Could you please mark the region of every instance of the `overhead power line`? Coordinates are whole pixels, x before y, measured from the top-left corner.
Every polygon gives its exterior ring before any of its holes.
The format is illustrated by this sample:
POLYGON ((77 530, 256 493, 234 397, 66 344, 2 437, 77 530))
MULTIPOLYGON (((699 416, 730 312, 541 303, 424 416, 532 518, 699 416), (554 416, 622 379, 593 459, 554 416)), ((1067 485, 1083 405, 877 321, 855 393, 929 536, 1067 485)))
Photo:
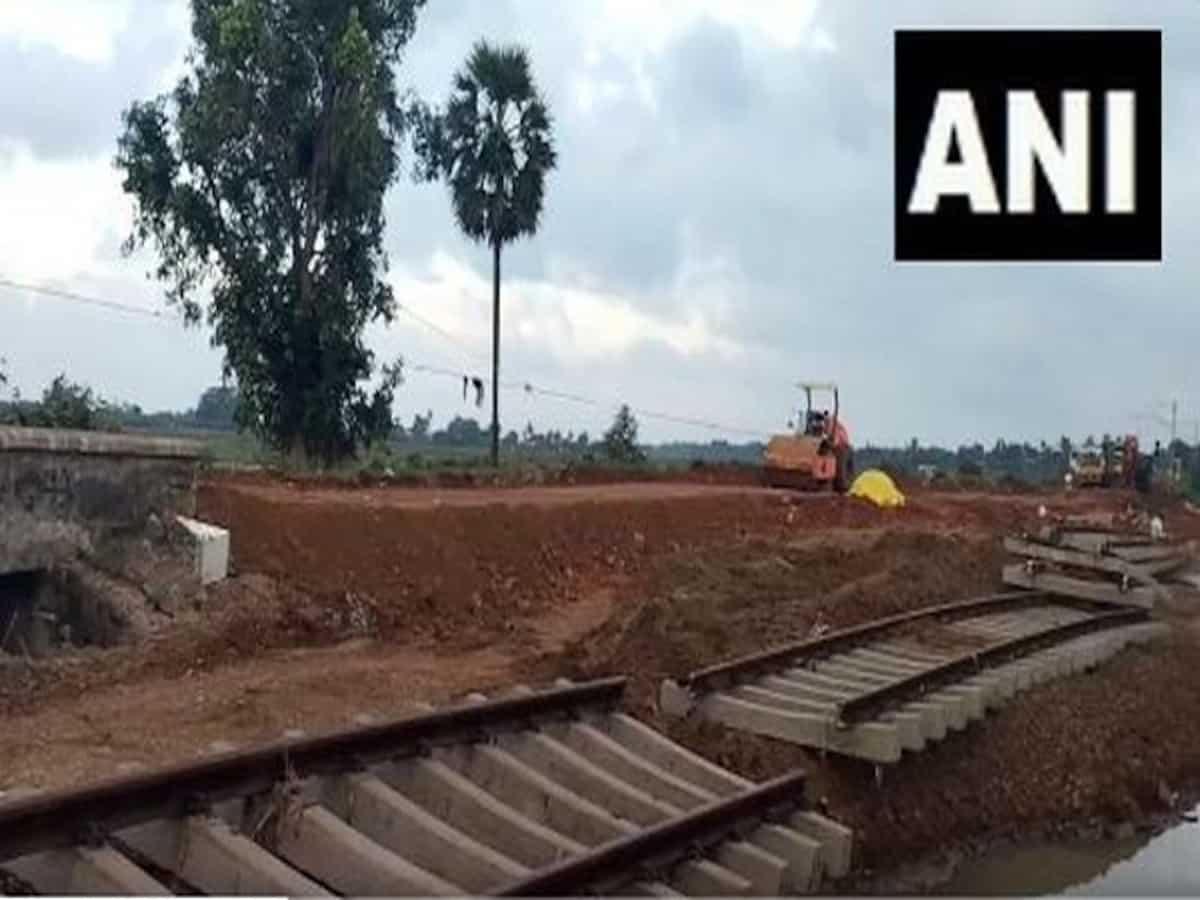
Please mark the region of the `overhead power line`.
POLYGON ((54 297, 119 312, 161 319, 172 319, 165 311, 98 298, 56 288, 30 284, 0 277, 0 286, 37 294, 54 297))
POLYGON ((482 356, 477 349, 468 344, 468 343, 411 308, 397 302, 397 309, 402 312, 445 340, 453 344, 461 351, 465 353, 466 357, 475 361, 482 360, 482 356))
MULTIPOLYGON (((767 432, 730 425, 712 420, 667 413, 627 404, 618 399, 603 400, 578 393, 542 386, 529 381, 500 381, 501 389, 603 409, 615 409, 621 405, 627 405, 634 414, 640 417, 712 431, 758 438, 768 437, 767 432)), ((168 321, 174 318, 164 311, 86 295, 71 291, 27 283, 0 277, 0 286, 61 299, 128 314, 134 314, 168 321)), ((467 354, 468 358, 481 362, 481 355, 465 341, 404 304, 396 304, 400 310, 467 354)), ((408 371, 456 379, 477 377, 474 373, 418 362, 408 361, 403 368, 408 371)))
MULTIPOLYGON (((627 404, 632 412, 641 417, 713 431, 761 438, 770 436, 767 432, 730 425, 708 420, 654 411, 627 404)), ((520 390, 528 394, 534 394, 597 408, 617 408, 624 402, 616 399, 604 401, 578 394, 540 386, 528 381, 515 382, 502 380, 499 387, 509 390, 520 390)), ((398 303, 399 308, 454 345, 465 350, 476 360, 480 356, 462 340, 409 308, 398 303)), ((412 365, 411 369, 432 374, 450 374, 459 379, 464 373, 433 372, 432 367, 412 365)))
MULTIPOLYGON (((759 438, 770 436, 765 431, 737 427, 711 420, 675 415, 627 404, 634 414, 645 419, 653 419, 707 430, 759 438)), ((578 394, 539 386, 531 382, 501 381, 500 388, 581 404, 595 408, 616 408, 623 403, 618 400, 605 401, 578 394)), ((415 363, 404 366, 408 370, 460 379, 471 374, 433 366, 415 363)))
POLYGON ((419 363, 411 363, 406 361, 403 366, 404 371, 414 371, 429 374, 445 376, 457 379, 462 378, 466 373, 437 366, 419 363))

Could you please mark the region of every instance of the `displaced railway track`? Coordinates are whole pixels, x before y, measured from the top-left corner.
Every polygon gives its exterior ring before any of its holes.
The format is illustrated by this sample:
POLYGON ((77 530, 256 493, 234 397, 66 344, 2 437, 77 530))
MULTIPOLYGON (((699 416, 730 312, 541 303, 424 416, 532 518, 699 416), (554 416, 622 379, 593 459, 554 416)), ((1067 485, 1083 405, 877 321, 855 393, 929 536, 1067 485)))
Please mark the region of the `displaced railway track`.
POLYGON ((879 763, 897 763, 905 751, 918 751, 985 714, 1031 684, 1092 667, 1131 642, 1147 640, 1162 631, 1143 607, 1055 597, 1023 590, 921 609, 707 668, 662 684, 659 704, 668 715, 694 715, 738 729, 879 763))
POLYGON ((1162 580, 1188 565, 1193 553, 1191 544, 1167 544, 1122 534, 1090 529, 1052 529, 1036 535, 1006 538, 1005 550, 1022 561, 1004 566, 1002 578, 1007 585, 1051 592, 1060 596, 1118 604, 1136 604, 1150 608, 1168 594, 1162 580))
POLYGON ((625 679, 615 678, 535 692, 523 688, 496 700, 476 695, 457 705, 388 722, 223 754, 77 789, 29 796, 0 804, 0 867, 40 893, 351 895, 571 894, 620 891, 627 894, 771 894, 808 892, 849 869, 850 831, 805 808, 804 775, 800 771, 757 785, 708 762, 617 711, 625 679))

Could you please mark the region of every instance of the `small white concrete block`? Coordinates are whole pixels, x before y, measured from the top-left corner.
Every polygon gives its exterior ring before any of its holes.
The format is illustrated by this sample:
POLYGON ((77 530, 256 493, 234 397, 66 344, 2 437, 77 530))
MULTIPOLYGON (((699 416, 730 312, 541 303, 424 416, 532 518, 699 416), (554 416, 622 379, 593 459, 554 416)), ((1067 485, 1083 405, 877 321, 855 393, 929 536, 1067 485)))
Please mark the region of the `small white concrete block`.
POLYGON ((195 562, 196 572, 202 584, 209 584, 226 578, 228 574, 230 539, 229 531, 220 527, 179 515, 176 520, 191 536, 195 542, 195 562))

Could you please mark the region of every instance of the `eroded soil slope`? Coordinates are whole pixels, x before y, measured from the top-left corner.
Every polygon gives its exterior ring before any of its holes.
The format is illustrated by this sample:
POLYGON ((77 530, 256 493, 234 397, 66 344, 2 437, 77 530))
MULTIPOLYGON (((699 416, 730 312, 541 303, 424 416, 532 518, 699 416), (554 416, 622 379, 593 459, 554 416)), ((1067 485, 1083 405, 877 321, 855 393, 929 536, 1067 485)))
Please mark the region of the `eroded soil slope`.
POLYGON ((936 602, 948 602, 995 589, 1003 554, 995 537, 973 531, 966 534, 862 530, 784 541, 754 540, 704 554, 662 559, 646 596, 624 604, 610 620, 563 651, 538 660, 533 669, 541 675, 564 671, 579 679, 614 672, 633 672, 633 712, 707 757, 757 780, 800 767, 810 772, 813 798, 825 801, 834 816, 855 828, 866 867, 887 867, 969 838, 1008 837, 1076 825, 1082 821, 1135 822, 1165 811, 1170 794, 1200 781, 1200 676, 1194 663, 1200 653, 1200 595, 1180 587, 1166 614, 1176 629, 1169 641, 1129 650, 1095 672, 1042 685, 969 729, 887 770, 880 790, 873 766, 698 722, 661 717, 654 696, 661 679, 807 635, 818 625, 841 627, 936 602))
POLYGON ((1003 553, 999 543, 991 534, 969 531, 961 533, 879 529, 837 530, 799 538, 757 538, 717 547, 703 554, 679 553, 661 557, 653 567, 643 596, 625 601, 604 624, 562 651, 536 663, 533 670, 548 673, 568 670, 576 679, 628 672, 633 680, 631 699, 641 715, 654 716, 653 695, 661 678, 678 676, 712 663, 804 638, 820 627, 838 628, 927 605, 963 599, 996 589, 1003 553))
MULTIPOLYGON (((371 621, 371 634, 390 640, 430 637, 449 650, 478 647, 591 599, 599 586, 642 584, 652 560, 675 551, 737 544, 752 536, 782 540, 837 529, 877 528, 993 535, 1034 519, 1040 496, 917 493, 903 510, 881 510, 865 502, 826 495, 799 495, 746 486, 650 483, 475 490, 449 489, 296 487, 286 484, 215 480, 200 486, 200 516, 231 528, 234 566, 240 571, 275 575, 324 602, 356 604, 371 621)), ((1063 509, 1091 509, 1112 499, 1078 494, 1061 502, 1063 509)))
POLYGON ((200 495, 201 515, 232 528, 234 564, 238 569, 280 576, 316 597, 351 594, 370 610, 374 635, 390 640, 432 637, 445 649, 487 646, 499 636, 528 626, 532 616, 554 615, 586 599, 600 584, 642 577, 647 560, 666 552, 740 541, 751 534, 884 524, 889 514, 863 503, 816 496, 797 503, 789 496, 752 488, 648 483, 491 491, 376 489, 352 491, 222 483, 205 484, 200 495))
MULTIPOLYGON (((437 702, 522 681, 617 673, 631 675, 630 709, 724 764, 758 778, 800 763, 810 770, 816 795, 859 831, 865 860, 872 866, 968 833, 998 830, 1063 815, 1127 815, 1154 803, 1160 779, 1172 787, 1196 769, 1198 689, 1194 610, 1185 599, 1176 611, 1181 643, 1130 653, 1080 684, 1054 683, 889 774, 886 791, 876 791, 871 770, 810 757, 798 748, 713 728, 659 721, 651 700, 659 678, 805 635, 816 625, 843 626, 923 604, 964 598, 996 587, 1001 534, 1036 519, 1039 503, 1061 513, 1120 507, 1129 499, 1111 495, 1039 496, 915 493, 905 509, 886 511, 843 497, 796 497, 746 486, 648 483, 505 490, 297 487, 274 483, 217 480, 202 487, 201 516, 232 528, 236 578, 207 589, 198 616, 182 616, 142 644, 42 661, 4 660, 0 674, 0 791, 11 785, 61 785, 197 755, 215 741, 244 743, 275 738, 286 728, 322 729, 346 724, 359 714, 394 715, 416 702, 437 702)), ((1200 519, 1173 507, 1167 525, 1200 533, 1200 519)))

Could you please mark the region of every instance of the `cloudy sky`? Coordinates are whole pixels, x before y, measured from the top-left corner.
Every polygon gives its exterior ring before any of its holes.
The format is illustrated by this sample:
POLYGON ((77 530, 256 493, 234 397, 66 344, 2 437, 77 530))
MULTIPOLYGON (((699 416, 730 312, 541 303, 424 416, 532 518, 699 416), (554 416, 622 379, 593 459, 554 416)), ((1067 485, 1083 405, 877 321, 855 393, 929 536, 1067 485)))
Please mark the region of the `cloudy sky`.
MULTIPOLYGON (((643 416, 644 437, 696 439, 776 430, 787 420, 797 378, 837 379, 855 442, 957 442, 1136 429, 1151 440, 1166 433, 1151 420, 1179 400, 1181 430, 1190 440, 1200 413, 1197 293, 1200 278, 1200 20, 1194 0, 1016 3, 999 5, 945 0, 432 0, 422 15, 400 77, 430 100, 445 98, 452 73, 477 37, 526 44, 556 119, 560 166, 551 179, 542 232, 506 253, 503 316, 503 425, 602 430, 619 398, 647 411, 719 423, 718 432, 643 416), (1164 31, 1164 264, 1160 265, 898 265, 892 262, 892 32, 897 27, 1161 27, 1164 31), (591 406, 524 393, 521 382, 595 399, 591 406)), ((112 163, 121 108, 169 87, 181 70, 190 24, 185 0, 2 0, 0 9, 0 246, 0 276, 164 311, 161 290, 144 276, 151 259, 120 257, 131 214, 112 163)), ((220 376, 220 357, 203 329, 184 329, 173 315, 137 316, 0 287, 0 350, 14 383, 31 395, 62 369, 111 397, 153 408, 184 408, 220 376)), ((490 260, 455 231, 445 188, 399 183, 388 197, 390 275, 401 303, 440 332, 403 312, 391 326, 371 328, 370 343, 383 357, 401 353, 412 364, 485 375, 490 371, 490 260)), ((451 378, 412 370, 396 405, 402 419, 431 407, 438 423, 455 414, 480 415, 451 378)))

